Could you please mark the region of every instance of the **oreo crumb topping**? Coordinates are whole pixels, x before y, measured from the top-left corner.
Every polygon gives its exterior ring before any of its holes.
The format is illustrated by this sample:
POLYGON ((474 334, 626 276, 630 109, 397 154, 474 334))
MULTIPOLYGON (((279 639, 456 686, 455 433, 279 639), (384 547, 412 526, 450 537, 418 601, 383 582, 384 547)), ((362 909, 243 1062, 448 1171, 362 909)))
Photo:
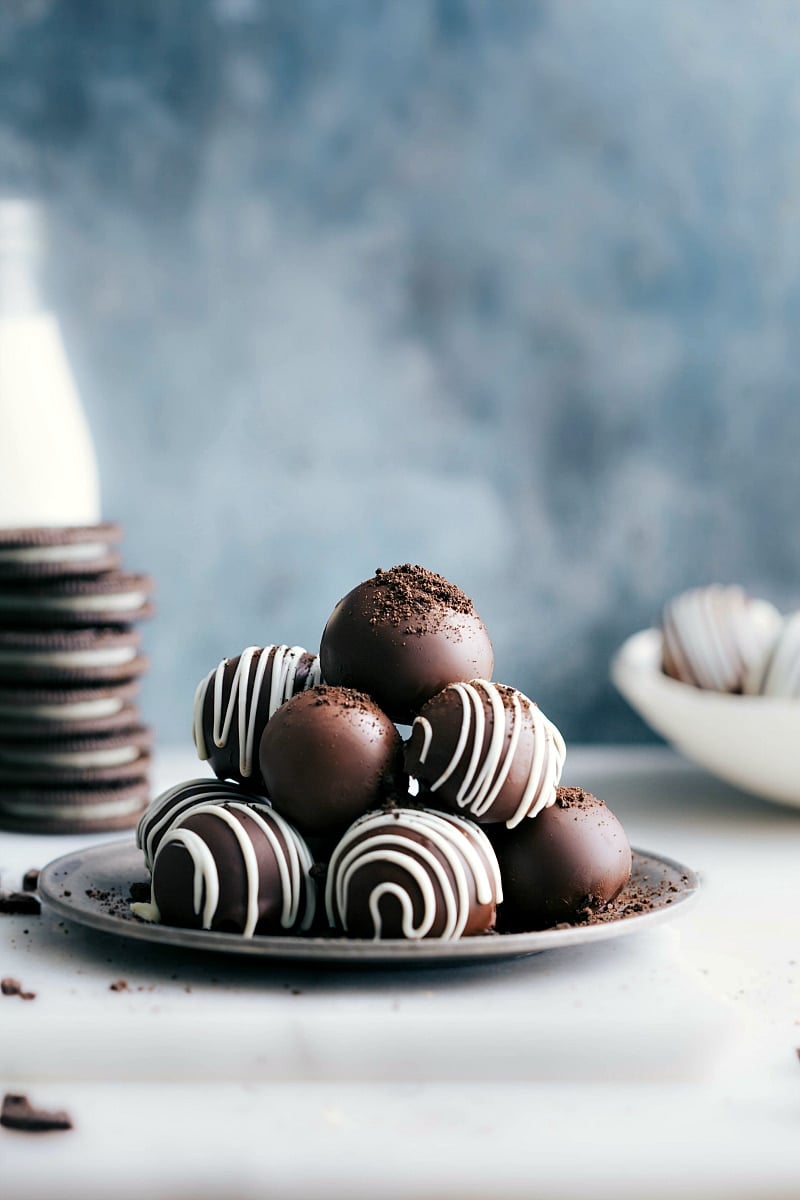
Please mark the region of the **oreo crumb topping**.
POLYGON ((386 570, 376 569, 374 580, 366 581, 365 585, 373 591, 374 614, 370 619, 371 625, 386 624, 403 627, 403 633, 409 636, 419 636, 437 631, 449 614, 475 615, 473 603, 458 587, 439 575, 420 566, 406 563, 386 570))
POLYGON ((562 809, 578 808, 585 809, 603 803, 592 794, 577 786, 557 787, 555 804, 562 809))

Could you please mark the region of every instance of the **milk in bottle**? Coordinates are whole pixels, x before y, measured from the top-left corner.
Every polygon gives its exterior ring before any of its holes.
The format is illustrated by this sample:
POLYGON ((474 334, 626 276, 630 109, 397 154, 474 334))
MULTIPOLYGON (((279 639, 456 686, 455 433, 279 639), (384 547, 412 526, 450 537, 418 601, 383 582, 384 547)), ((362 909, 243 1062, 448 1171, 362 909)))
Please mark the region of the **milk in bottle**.
POLYGON ((100 520, 98 468, 90 433, 63 344, 60 328, 55 315, 47 310, 40 297, 38 273, 43 247, 43 219, 40 209, 25 199, 0 198, 0 528, 94 524, 100 520))

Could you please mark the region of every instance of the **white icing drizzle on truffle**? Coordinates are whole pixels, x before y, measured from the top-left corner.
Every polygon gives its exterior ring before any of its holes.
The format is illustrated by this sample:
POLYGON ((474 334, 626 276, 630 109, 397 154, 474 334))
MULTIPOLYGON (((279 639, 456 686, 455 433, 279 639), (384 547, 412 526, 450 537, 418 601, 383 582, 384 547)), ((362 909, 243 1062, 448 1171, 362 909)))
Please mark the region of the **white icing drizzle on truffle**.
MULTIPOLYGON (((529 720, 533 728, 533 751, 527 779, 518 806, 505 824, 512 829, 526 817, 534 817, 544 808, 554 804, 566 754, 565 742, 558 729, 526 695, 511 689, 510 739, 504 752, 503 747, 506 737, 506 710, 497 684, 477 678, 469 683, 453 683, 446 689, 457 692, 462 704, 462 721, 455 749, 449 762, 437 779, 428 786, 435 793, 469 757, 455 800, 458 806, 477 818, 489 813, 511 770, 525 720, 529 720), (487 717, 484 706, 484 696, 490 705, 490 739, 488 749, 484 750, 487 717)), ((431 722, 426 716, 418 716, 413 723, 422 730, 423 742, 418 761, 424 764, 436 734, 431 722)))
POLYGON ((396 897, 402 909, 402 937, 414 940, 428 936, 437 915, 437 886, 444 909, 445 926, 439 938, 452 941, 462 935, 470 914, 470 879, 479 905, 502 902, 502 886, 496 857, 486 835, 477 826, 457 816, 424 809, 397 809, 387 812, 369 813, 355 822, 339 841, 329 864, 326 888, 326 910, 330 923, 346 929, 350 887, 359 872, 377 863, 397 867, 415 885, 422 900, 422 914, 414 924, 414 897, 407 886, 393 880, 378 881, 371 890, 368 904, 375 940, 382 938, 381 898, 387 894, 396 897), (417 840, 424 837, 428 846, 417 840))
MULTIPOLYGON (((137 845, 143 852, 147 868, 151 870, 159 839, 185 812, 202 804, 242 801, 242 791, 236 784, 221 782, 215 779, 199 778, 180 783, 162 792, 151 804, 142 816, 137 827, 137 845)), ((264 806, 270 806, 266 798, 256 797, 252 800, 264 806)))
MULTIPOLYGON (((193 911, 201 917, 202 928, 207 930, 212 927, 218 909, 220 889, 218 865, 211 847, 198 832, 183 828, 183 822, 196 815, 206 815, 222 822, 233 832, 242 857, 246 895, 245 921, 240 934, 248 939, 254 935, 259 917, 259 900, 262 882, 258 859, 250 832, 235 813, 246 814, 266 837, 275 859, 281 888, 281 928, 308 930, 314 915, 316 887, 309 874, 313 861, 307 846, 297 831, 265 803, 227 802, 223 804, 200 803, 184 810, 164 834, 153 861, 153 876, 157 871, 160 857, 167 846, 178 844, 183 846, 191 858, 193 869, 193 911), (304 897, 305 905, 301 916, 300 907, 304 897)), ((161 917, 155 899, 155 890, 152 886, 150 905, 141 904, 132 909, 144 919, 159 922, 161 917)))
MULTIPOLYGON (((301 660, 308 652, 302 647, 269 645, 264 647, 248 646, 240 655, 226 700, 225 672, 230 660, 224 659, 199 684, 195 692, 193 732, 198 755, 204 761, 211 756, 205 739, 203 716, 208 688, 213 684, 213 715, 212 738, 215 746, 221 749, 227 745, 235 719, 239 745, 239 772, 245 779, 252 775, 256 732, 256 717, 264 686, 269 686, 267 720, 287 700, 295 694, 297 671, 301 660), (251 674, 254 682, 250 688, 251 674)), ((321 679, 318 655, 314 657, 302 690, 318 685, 321 679)))
POLYGON ((741 691, 748 675, 762 663, 782 623, 781 615, 775 607, 766 601, 750 597, 741 587, 713 584, 705 587, 690 589, 676 596, 665 605, 662 620, 665 664, 668 672, 683 682, 705 689, 726 692, 741 691))

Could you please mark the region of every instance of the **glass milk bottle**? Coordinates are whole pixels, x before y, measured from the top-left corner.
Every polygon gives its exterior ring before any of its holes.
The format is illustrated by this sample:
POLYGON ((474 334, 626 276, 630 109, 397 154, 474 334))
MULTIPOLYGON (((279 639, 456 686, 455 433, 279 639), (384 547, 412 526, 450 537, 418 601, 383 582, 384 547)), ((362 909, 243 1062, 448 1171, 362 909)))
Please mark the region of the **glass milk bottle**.
POLYGON ((41 302, 38 276, 43 247, 43 219, 40 209, 26 200, 0 198, 0 528, 96 524, 100 519, 98 468, 90 432, 69 365, 57 319, 41 302))

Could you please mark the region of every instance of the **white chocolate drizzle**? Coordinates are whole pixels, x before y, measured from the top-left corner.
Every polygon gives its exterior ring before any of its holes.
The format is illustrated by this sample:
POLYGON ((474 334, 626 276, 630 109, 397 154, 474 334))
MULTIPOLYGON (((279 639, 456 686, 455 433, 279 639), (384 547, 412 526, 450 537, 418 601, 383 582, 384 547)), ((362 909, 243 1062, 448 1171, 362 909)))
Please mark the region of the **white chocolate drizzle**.
MULTIPOLYGON (((264 687, 269 687, 266 721, 287 700, 295 694, 297 671, 301 660, 308 652, 302 647, 269 645, 264 647, 249 646, 240 655, 226 700, 225 673, 230 660, 224 659, 198 684, 194 699, 194 741, 200 760, 207 760, 210 756, 204 732, 204 708, 209 687, 213 685, 213 714, 212 739, 215 746, 221 749, 227 745, 235 722, 239 748, 239 772, 243 778, 249 778, 253 770, 254 754, 257 729, 257 715, 264 687)), ((303 691, 319 684, 321 677, 318 655, 314 657, 303 685, 303 691)))
MULTIPOLYGON (((185 812, 202 804, 222 804, 228 802, 238 802, 242 800, 242 791, 236 784, 222 782, 215 779, 199 778, 180 783, 162 792, 150 805, 140 819, 137 829, 137 845, 143 852, 147 869, 151 870, 160 839, 185 812)), ((270 802, 262 797, 254 797, 253 802, 268 807, 270 802)))
MULTIPOLYGON (((468 760, 455 799, 457 806, 479 819, 490 812, 507 779, 517 753, 524 723, 531 723, 533 748, 527 779, 515 811, 505 824, 512 829, 526 817, 534 817, 544 808, 554 804, 566 754, 565 742, 558 729, 527 696, 515 690, 511 691, 510 734, 506 748, 506 710, 497 684, 477 678, 469 683, 455 683, 448 686, 461 700, 462 720, 454 751, 443 771, 428 787, 434 793, 468 760), (489 746, 484 752, 487 718, 484 697, 489 706, 489 746)), ((417 716, 413 727, 421 728, 423 740, 418 762, 423 766, 437 734, 432 723, 426 716, 417 716)))
POLYGON ((368 908, 375 941, 384 936, 380 902, 385 895, 394 896, 400 904, 402 936, 413 941, 430 935, 441 903, 443 907, 444 929, 437 936, 446 941, 461 937, 470 915, 470 880, 479 906, 501 903, 502 885, 495 852, 482 829, 457 816, 424 809, 400 809, 367 814, 353 824, 337 845, 328 868, 325 901, 329 923, 348 929, 349 892, 358 873, 381 864, 397 868, 408 880, 408 884, 378 877, 369 894, 368 908), (415 899, 422 902, 422 910, 415 924, 415 899))
MULTIPOLYGON (((160 858, 167 846, 180 844, 189 855, 193 866, 192 905, 194 913, 200 917, 203 930, 211 929, 219 907, 220 887, 219 869, 213 851, 205 839, 197 832, 183 827, 183 822, 196 815, 210 816, 226 825, 233 833, 240 852, 246 895, 246 912, 241 934, 247 938, 254 937, 259 919, 262 881, 257 855, 250 832, 236 814, 246 815, 255 823, 269 845, 278 871, 281 906, 280 921, 282 928, 307 930, 314 916, 316 887, 310 873, 313 861, 307 846, 296 830, 265 803, 225 801, 225 804, 200 803, 183 810, 161 838, 152 866, 154 884, 160 858), (302 900, 306 902, 301 913, 302 900)), ((132 906, 133 911, 143 919, 158 922, 161 918, 152 885, 150 903, 132 906)))

